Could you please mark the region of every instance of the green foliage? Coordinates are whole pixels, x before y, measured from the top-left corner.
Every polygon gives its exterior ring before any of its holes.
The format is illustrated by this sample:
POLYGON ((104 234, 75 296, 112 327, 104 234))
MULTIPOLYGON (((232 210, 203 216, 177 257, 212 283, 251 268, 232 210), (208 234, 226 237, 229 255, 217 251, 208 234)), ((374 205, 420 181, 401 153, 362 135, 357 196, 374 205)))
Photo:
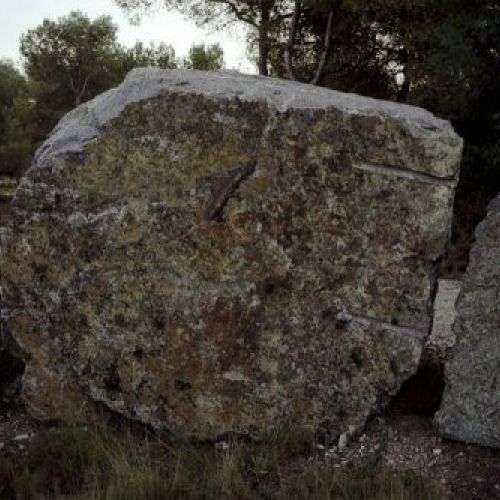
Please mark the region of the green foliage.
POLYGON ((45 19, 42 24, 24 34, 21 38, 20 50, 24 61, 24 66, 28 79, 28 98, 16 104, 20 115, 13 121, 12 126, 18 130, 25 129, 33 150, 43 141, 48 133, 62 116, 75 106, 114 86, 123 76, 123 52, 116 42, 116 28, 109 17, 103 16, 92 21, 80 12, 72 12, 56 21, 45 19))
POLYGON ((27 84, 26 80, 22 74, 16 69, 12 62, 5 60, 0 60, 0 143, 5 142, 5 139, 8 132, 8 124, 13 107, 16 99, 25 92, 27 84))
POLYGON ((32 150, 29 132, 23 119, 26 110, 30 105, 28 99, 28 83, 25 78, 10 61, 2 60, 0 64, 0 175, 20 176, 27 167, 29 163, 32 150))
POLYGON ((113 85, 117 81, 116 67, 118 52, 116 41, 117 28, 108 16, 103 16, 92 21, 82 13, 75 11, 57 21, 45 19, 41 25, 23 35, 20 48, 24 61, 26 73, 31 81, 45 83, 37 98, 51 98, 51 105, 62 110, 66 110, 81 103, 113 85))
MULTIPOLYGON (((12 142, 8 144, 0 145, 0 175, 20 178, 29 165, 32 154, 32 143, 28 140, 24 140, 24 142, 12 142)), ((22 137, 19 137, 18 141, 22 141, 22 137)))
POLYGON ((221 69, 224 67, 224 55, 222 47, 218 44, 214 44, 206 47, 204 43, 199 45, 193 45, 189 52, 188 58, 184 60, 183 66, 187 69, 203 70, 208 71, 213 71, 221 69))
POLYGON ((174 48, 172 46, 162 43, 156 46, 152 43, 146 46, 141 42, 137 42, 134 47, 122 50, 121 58, 122 66, 120 73, 124 75, 133 68, 138 67, 154 66, 165 69, 175 69, 177 65, 174 48))

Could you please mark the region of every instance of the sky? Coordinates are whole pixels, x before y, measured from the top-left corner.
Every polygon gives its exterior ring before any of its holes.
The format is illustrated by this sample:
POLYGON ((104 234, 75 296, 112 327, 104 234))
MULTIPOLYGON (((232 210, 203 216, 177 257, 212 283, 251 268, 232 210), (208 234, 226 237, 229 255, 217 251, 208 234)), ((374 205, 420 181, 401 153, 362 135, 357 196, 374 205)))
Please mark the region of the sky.
POLYGON ((226 68, 233 69, 248 73, 256 73, 256 68, 246 57, 245 31, 241 26, 216 32, 213 28, 200 29, 188 19, 177 13, 160 9, 144 17, 139 26, 132 26, 123 12, 114 4, 113 0, 0 0, 0 58, 10 58, 20 65, 19 40, 22 33, 41 24, 44 18, 55 19, 68 14, 72 10, 81 10, 92 19, 101 15, 111 15, 114 23, 118 25, 118 42, 129 47, 140 41, 147 43, 151 41, 157 43, 164 42, 173 46, 178 58, 186 54, 193 43, 220 43, 224 50, 226 68))

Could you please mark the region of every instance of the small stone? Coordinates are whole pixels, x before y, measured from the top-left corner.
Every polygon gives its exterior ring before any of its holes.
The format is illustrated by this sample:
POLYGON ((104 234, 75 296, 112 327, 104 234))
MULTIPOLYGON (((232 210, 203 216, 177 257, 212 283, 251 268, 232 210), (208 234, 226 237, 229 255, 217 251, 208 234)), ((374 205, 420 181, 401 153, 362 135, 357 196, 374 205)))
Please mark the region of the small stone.
POLYGON ((316 446, 317 450, 323 451, 324 449, 325 451, 325 446, 321 444, 317 444, 316 446))
POLYGON ((434 449, 433 450, 433 455, 438 456, 442 454, 442 449, 436 448, 434 449))
POLYGON ((29 439, 32 436, 28 433, 24 434, 22 434, 18 435, 13 438, 13 441, 21 441, 29 439))
POLYGON ((215 448, 222 451, 226 451, 229 447, 229 444, 225 441, 220 441, 216 443, 215 444, 215 448))
POLYGON ((345 448, 346 448, 348 441, 348 437, 347 433, 342 433, 340 436, 338 444, 338 448, 341 450, 345 448))

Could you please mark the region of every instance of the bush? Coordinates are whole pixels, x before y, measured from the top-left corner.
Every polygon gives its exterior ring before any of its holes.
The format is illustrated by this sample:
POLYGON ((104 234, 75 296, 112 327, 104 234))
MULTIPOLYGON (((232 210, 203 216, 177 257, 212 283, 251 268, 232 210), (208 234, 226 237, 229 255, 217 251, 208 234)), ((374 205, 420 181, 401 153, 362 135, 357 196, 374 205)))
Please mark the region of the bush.
POLYGON ((29 166, 31 161, 32 153, 32 148, 31 143, 26 142, 0 146, 0 176, 7 176, 20 178, 29 166))

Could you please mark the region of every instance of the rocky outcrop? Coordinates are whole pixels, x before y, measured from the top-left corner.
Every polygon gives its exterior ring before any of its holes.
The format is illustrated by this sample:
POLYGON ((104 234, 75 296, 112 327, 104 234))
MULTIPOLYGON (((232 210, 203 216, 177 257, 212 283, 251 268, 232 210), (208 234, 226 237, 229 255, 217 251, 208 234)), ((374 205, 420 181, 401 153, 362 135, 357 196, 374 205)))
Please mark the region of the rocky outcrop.
POLYGON ((300 416, 306 424, 324 424, 338 433, 357 429, 415 372, 431 323, 435 265, 447 242, 462 142, 448 124, 421 109, 349 95, 296 83, 231 73, 147 70, 134 70, 121 85, 66 115, 37 154, 14 199, 15 222, 3 236, 1 260, 3 296, 2 325, 21 351, 26 362, 22 391, 30 412, 45 419, 83 416, 90 400, 101 402, 112 410, 155 427, 188 436, 209 438, 228 431, 250 432, 270 429, 285 415, 300 416))
POLYGON ((465 274, 457 305, 458 316, 454 326, 457 341, 451 352, 451 358, 445 366, 445 389, 441 407, 435 418, 436 427, 443 436, 461 441, 494 447, 500 447, 500 196, 490 204, 488 215, 476 230, 476 240, 471 249, 469 265, 465 274))

